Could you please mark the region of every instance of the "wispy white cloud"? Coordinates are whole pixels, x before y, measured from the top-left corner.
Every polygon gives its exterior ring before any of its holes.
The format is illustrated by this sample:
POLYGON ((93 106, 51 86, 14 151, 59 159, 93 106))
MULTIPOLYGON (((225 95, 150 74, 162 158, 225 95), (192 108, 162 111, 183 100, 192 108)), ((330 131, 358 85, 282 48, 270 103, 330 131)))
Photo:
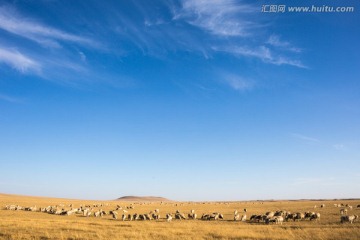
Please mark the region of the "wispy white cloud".
POLYGON ((23 101, 24 100, 15 97, 3 94, 0 93, 0 100, 6 101, 12 103, 22 103, 23 101))
POLYGON ((212 49, 216 51, 226 52, 227 53, 238 56, 249 57, 257 58, 261 60, 266 63, 277 65, 288 65, 300 68, 307 68, 301 61, 297 60, 290 59, 284 56, 280 55, 276 55, 268 48, 264 46, 257 47, 239 46, 233 46, 231 47, 213 47, 212 49))
POLYGON ((333 147, 335 149, 341 151, 346 149, 345 145, 340 143, 336 144, 334 144, 333 147))
POLYGON ((77 52, 79 53, 80 59, 84 62, 86 62, 86 58, 87 59, 85 54, 81 51, 77 52))
POLYGON ((297 139, 299 139, 305 141, 309 143, 319 143, 320 141, 319 139, 312 137, 307 136, 300 134, 296 133, 292 133, 291 136, 297 139))
MULTIPOLYGON (((268 43, 258 39, 259 35, 255 32, 254 28, 262 28, 258 19, 254 17, 254 11, 258 12, 257 6, 234 0, 180 0, 173 3, 164 3, 160 11, 155 10, 145 4, 137 3, 141 16, 134 18, 115 9, 111 9, 111 20, 104 20, 104 25, 109 27, 102 30, 108 38, 100 46, 113 46, 113 51, 104 53, 112 56, 117 55, 127 55, 139 50, 148 55, 166 60, 169 53, 180 51, 203 55, 207 59, 214 58, 219 51, 238 57, 257 58, 263 62, 279 66, 284 65, 306 68, 302 62, 283 55, 278 54, 273 46, 288 45, 278 37, 270 37, 268 43), (163 9, 171 10, 165 15, 163 9), (255 41, 250 40, 249 36, 254 37, 255 41)), ((84 79, 90 76, 95 79, 94 71, 102 71, 106 67, 90 66, 95 62, 90 59, 94 55, 87 52, 98 50, 99 42, 87 37, 83 32, 73 33, 63 30, 55 25, 51 26, 37 19, 22 15, 15 8, 2 5, 0 9, 0 30, 7 31, 6 35, 21 41, 28 39, 39 44, 38 49, 29 49, 26 44, 16 46, 17 52, 6 48, 0 57, 0 61, 23 73, 35 72, 43 78, 55 81, 62 79, 84 79), (83 46, 90 47, 95 47, 95 49, 84 49, 83 46), (47 48, 52 48, 49 52, 47 48)), ((235 90, 248 90, 254 88, 254 82, 238 76, 225 76, 223 82, 235 90)), ((13 47, 15 43, 6 40, 7 45, 13 47)), ((92 26, 93 22, 89 21, 87 25, 92 26)), ((105 73, 97 72, 97 76, 105 73)), ((104 37, 99 35, 98 39, 104 37)))
POLYGON ((289 42, 282 41, 279 36, 274 34, 270 36, 268 40, 262 41, 257 38, 262 38, 253 29, 260 29, 265 25, 260 22, 259 18, 255 18, 254 15, 258 10, 257 6, 240 1, 230 0, 182 0, 181 5, 177 10, 173 6, 174 19, 184 21, 209 33, 217 39, 210 49, 214 51, 220 51, 237 56, 257 58, 266 63, 279 66, 286 65, 302 68, 308 68, 301 61, 277 52, 280 50, 284 50, 296 53, 300 53, 301 49, 294 46, 289 42), (249 39, 250 36, 256 39, 255 43, 259 42, 258 46, 254 45, 254 41, 249 39), (223 38, 227 41, 222 42, 223 38), (266 45, 270 46, 273 48, 266 47, 266 45), (248 45, 245 43, 251 43, 248 45))
POLYGON ((31 72, 40 73, 42 67, 40 63, 30 57, 25 55, 21 53, 15 49, 5 49, 0 46, 0 62, 4 63, 22 73, 27 73, 31 72))
POLYGON ((182 19, 190 24, 203 29, 215 35, 226 36, 245 36, 250 34, 250 30, 256 26, 256 23, 247 19, 238 17, 241 14, 252 13, 256 10, 253 6, 238 1, 230 0, 182 0, 182 8, 175 13, 174 19, 182 19))
POLYGON ((221 77, 221 81, 228 85, 229 86, 233 89, 239 91, 251 90, 254 86, 255 85, 253 81, 246 79, 238 75, 229 73, 223 73, 219 76, 221 77))
POLYGON ((50 81, 73 86, 75 82, 80 83, 89 83, 92 81, 97 82, 93 79, 100 79, 99 74, 94 72, 87 62, 87 57, 83 48, 94 50, 104 50, 103 45, 91 39, 64 31, 47 25, 26 16, 21 15, 16 9, 8 5, 0 6, 0 30, 8 33, 9 38, 2 41, 4 45, 0 45, 0 62, 24 74, 32 74, 50 81), (22 42, 29 40, 39 45, 29 48, 27 44, 18 44, 19 41, 11 41, 15 37, 20 37, 22 42), (71 46, 68 44, 76 44, 71 46), (51 47, 51 51, 47 50, 51 47))
POLYGON ((288 57, 282 56, 277 56, 277 57, 270 58, 268 62, 272 64, 279 65, 288 65, 296 67, 301 68, 307 69, 309 67, 305 65, 299 60, 289 59, 288 57))
POLYGON ((28 18, 22 16, 12 8, 4 6, 0 6, 0 29, 2 29, 13 34, 29 39, 36 42, 45 47, 50 47, 55 48, 60 47, 59 41, 71 42, 86 45, 93 46, 99 46, 99 44, 92 40, 69 33, 60 30, 40 23, 28 18))
POLYGON ((157 26, 160 25, 165 24, 165 21, 162 19, 157 19, 153 21, 148 19, 149 20, 145 20, 144 23, 144 25, 147 27, 157 26))
POLYGON ((286 50, 299 53, 303 50, 294 46, 289 42, 288 41, 284 41, 280 40, 280 36, 273 34, 269 37, 269 38, 266 43, 273 46, 281 48, 285 50, 286 50))

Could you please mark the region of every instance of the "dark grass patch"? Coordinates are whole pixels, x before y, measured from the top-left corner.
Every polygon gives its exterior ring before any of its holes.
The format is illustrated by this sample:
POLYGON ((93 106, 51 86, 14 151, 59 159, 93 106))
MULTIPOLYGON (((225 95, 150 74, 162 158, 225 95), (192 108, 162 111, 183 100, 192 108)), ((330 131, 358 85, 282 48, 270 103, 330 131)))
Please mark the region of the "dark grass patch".
POLYGON ((88 225, 97 226, 103 226, 103 224, 97 223, 96 223, 90 222, 92 223, 88 223, 88 225))
POLYGON ((39 239, 42 240, 47 240, 51 239, 51 238, 44 236, 40 236, 39 239))
MULTIPOLYGON (((207 235, 203 238, 208 240, 213 239, 217 239, 221 240, 225 239, 230 240, 257 240, 260 238, 252 237, 225 237, 221 235, 216 234, 212 234, 212 233, 207 235)), ((276 240, 273 238, 262 238, 260 239, 267 240, 276 240)))
POLYGON ((13 239, 10 234, 5 234, 0 232, 0 237, 1 239, 12 240, 13 239))
POLYGON ((281 228, 285 230, 292 229, 300 229, 301 230, 305 228, 301 226, 281 226, 281 228))
POLYGON ((120 225, 116 225, 116 227, 125 228, 132 228, 133 226, 129 224, 122 224, 120 225))
POLYGON ((71 232, 86 233, 96 233, 96 230, 89 230, 77 229, 63 228, 58 229, 61 231, 67 232, 71 232))

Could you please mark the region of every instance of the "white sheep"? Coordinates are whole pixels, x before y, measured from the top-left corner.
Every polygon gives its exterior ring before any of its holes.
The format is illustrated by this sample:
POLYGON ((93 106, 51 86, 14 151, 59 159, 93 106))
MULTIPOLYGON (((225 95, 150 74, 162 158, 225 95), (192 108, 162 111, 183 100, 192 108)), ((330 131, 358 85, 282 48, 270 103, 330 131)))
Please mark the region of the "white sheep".
POLYGON ((340 221, 341 223, 350 222, 352 224, 358 217, 358 215, 351 215, 349 216, 342 216, 340 217, 340 221))

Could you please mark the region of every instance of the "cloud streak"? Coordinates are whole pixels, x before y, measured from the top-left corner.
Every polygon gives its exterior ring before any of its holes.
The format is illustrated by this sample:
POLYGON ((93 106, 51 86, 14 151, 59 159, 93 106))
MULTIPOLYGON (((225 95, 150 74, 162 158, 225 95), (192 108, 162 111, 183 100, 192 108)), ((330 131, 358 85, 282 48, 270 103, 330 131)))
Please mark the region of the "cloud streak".
MULTIPOLYGON (((70 81, 86 82, 101 79, 103 75, 114 75, 114 79, 120 78, 118 72, 110 73, 105 73, 106 66, 101 66, 103 61, 96 62, 95 58, 103 58, 109 61, 120 59, 117 55, 127 56, 140 51, 145 55, 166 61, 168 56, 179 51, 194 54, 200 54, 207 59, 215 58, 223 53, 239 58, 253 58, 258 59, 264 63, 279 66, 287 65, 302 68, 307 68, 301 61, 290 58, 283 53, 279 54, 275 48, 288 48, 293 46, 289 43, 283 41, 276 35, 271 36, 267 42, 255 32, 254 28, 261 29, 263 25, 254 15, 258 10, 254 5, 234 0, 180 0, 160 4, 161 8, 153 8, 151 4, 136 3, 135 12, 138 16, 130 15, 122 9, 113 9, 106 5, 100 7, 108 8, 98 12, 111 12, 111 18, 88 19, 84 17, 80 22, 85 23, 88 29, 102 30, 96 39, 102 39, 101 44, 90 38, 81 30, 75 34, 71 33, 56 25, 42 22, 31 16, 24 16, 13 7, 6 5, 0 6, 0 30, 10 39, 3 43, 11 47, 0 48, 0 62, 24 74, 34 73, 42 78, 57 82, 70 81), (112 51, 98 52, 106 48, 112 51)), ((223 83, 238 91, 251 90, 254 86, 254 82, 236 75, 226 74, 222 78, 223 83)), ((73 30, 80 26, 73 25, 73 30)))
POLYGON ((14 97, 3 94, 0 93, 0 100, 6 101, 12 103, 19 103, 23 102, 22 100, 14 97))
POLYGON ((25 18, 12 9, 11 8, 2 6, 0 9, 0 28, 8 32, 19 36, 36 42, 42 46, 56 48, 60 47, 59 41, 70 42, 86 45, 93 46, 93 47, 98 45, 95 41, 82 37, 59 30, 55 28, 50 27, 37 22, 31 19, 25 18))
POLYGON ((223 73, 222 75, 221 73, 221 78, 222 82, 223 82, 229 86, 233 89, 237 91, 242 91, 251 90, 254 86, 255 85, 253 81, 248 80, 238 75, 229 73, 223 73))
POLYGON ((296 133, 295 133, 290 134, 295 138, 298 139, 305 141, 309 143, 319 143, 320 141, 321 140, 311 137, 296 133))
POLYGON ((214 35, 223 36, 244 36, 249 35, 251 29, 258 25, 256 23, 248 20, 238 18, 240 14, 252 13, 256 10, 253 6, 241 3, 240 5, 238 1, 228 0, 182 0, 182 8, 178 11, 174 17, 174 19, 182 19, 190 24, 203 29, 214 35))
POLYGON ((278 66, 283 65, 288 65, 300 68, 308 68, 301 61, 297 60, 289 59, 288 57, 280 55, 275 55, 272 50, 264 46, 257 47, 239 46, 233 46, 231 47, 213 47, 212 49, 216 51, 223 52, 234 55, 240 57, 248 57, 255 58, 259 59, 265 63, 273 64, 278 66))
POLYGON ((278 53, 276 50, 283 50, 295 53, 300 53, 301 49, 295 47, 288 42, 280 40, 279 36, 274 34, 270 36, 268 40, 261 43, 257 46, 253 43, 247 45, 244 43, 249 43, 249 37, 255 38, 260 36, 253 29, 261 29, 263 25, 260 20, 254 17, 254 13, 259 12, 255 6, 238 1, 230 0, 183 0, 179 9, 175 10, 173 19, 177 21, 182 20, 208 33, 210 33, 216 43, 209 47, 212 51, 219 52, 224 52, 238 57, 253 58, 260 59, 262 62, 279 66, 283 65, 287 65, 299 68, 309 68, 300 61, 278 53), (244 44, 239 44, 240 41, 244 44), (272 49, 269 48, 271 45, 272 49))
POLYGON ((40 63, 30 57, 23 54, 16 50, 11 50, 5 49, 0 46, 0 62, 5 63, 5 64, 22 73, 27 73, 31 72, 40 73, 42 68, 40 63))
POLYGON ((341 143, 337 143, 339 144, 335 144, 334 143, 333 148, 337 150, 342 151, 346 149, 345 145, 341 143))
POLYGON ((266 43, 272 46, 277 47, 278 47, 285 50, 294 52, 299 53, 302 51, 301 49, 293 46, 290 42, 286 41, 284 41, 280 40, 280 36, 274 34, 270 36, 266 43))

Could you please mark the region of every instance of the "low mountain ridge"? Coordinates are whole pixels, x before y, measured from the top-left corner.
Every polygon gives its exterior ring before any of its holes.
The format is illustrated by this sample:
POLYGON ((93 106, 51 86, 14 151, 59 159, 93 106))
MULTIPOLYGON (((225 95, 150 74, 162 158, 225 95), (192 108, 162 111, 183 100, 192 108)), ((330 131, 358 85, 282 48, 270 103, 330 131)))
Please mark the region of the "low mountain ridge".
POLYGON ((127 201, 144 202, 153 202, 168 201, 172 201, 168 199, 163 197, 151 196, 122 196, 124 197, 117 198, 116 201, 127 201))

